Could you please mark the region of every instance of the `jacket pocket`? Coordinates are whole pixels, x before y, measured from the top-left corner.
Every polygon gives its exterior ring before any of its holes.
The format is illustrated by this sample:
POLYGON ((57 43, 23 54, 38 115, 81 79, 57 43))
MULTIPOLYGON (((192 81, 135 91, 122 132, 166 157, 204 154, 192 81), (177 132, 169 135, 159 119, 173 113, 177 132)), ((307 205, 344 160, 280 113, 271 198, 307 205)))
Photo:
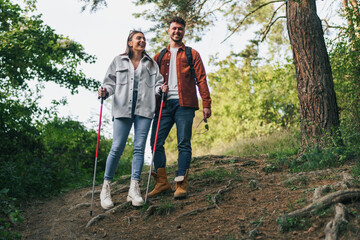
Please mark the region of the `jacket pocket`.
POLYGON ((118 67, 116 70, 116 84, 120 84, 123 85, 128 83, 128 75, 129 73, 128 68, 124 67, 118 67))
POLYGON ((156 74, 156 70, 153 68, 149 68, 147 67, 148 76, 145 77, 145 82, 147 86, 151 88, 154 87, 155 83, 156 74))

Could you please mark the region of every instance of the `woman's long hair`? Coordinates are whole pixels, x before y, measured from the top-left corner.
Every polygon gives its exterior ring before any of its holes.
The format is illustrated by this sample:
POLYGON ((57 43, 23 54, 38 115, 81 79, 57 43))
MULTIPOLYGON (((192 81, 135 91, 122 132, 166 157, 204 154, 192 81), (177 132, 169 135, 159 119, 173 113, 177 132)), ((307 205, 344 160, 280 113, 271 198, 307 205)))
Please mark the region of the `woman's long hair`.
MULTIPOLYGON (((121 54, 122 56, 126 55, 131 59, 133 56, 133 51, 132 47, 129 46, 129 43, 132 39, 135 34, 140 33, 145 36, 144 33, 138 30, 132 30, 129 34, 129 35, 127 39, 127 43, 125 53, 121 54)), ((151 59, 150 63, 152 67, 154 65, 154 61, 152 59, 147 53, 145 50, 144 50, 142 54, 143 57, 145 55, 151 59)))
MULTIPOLYGON (((128 39, 127 37, 127 41, 125 53, 121 54, 122 55, 128 55, 130 59, 133 57, 133 50, 131 46, 129 46, 129 42, 133 40, 132 39, 134 35, 139 33, 145 36, 144 33, 138 30, 132 30, 129 34, 128 39)), ((149 57, 150 59, 150 57, 146 52, 144 49, 143 54, 144 55, 145 55, 149 57)))

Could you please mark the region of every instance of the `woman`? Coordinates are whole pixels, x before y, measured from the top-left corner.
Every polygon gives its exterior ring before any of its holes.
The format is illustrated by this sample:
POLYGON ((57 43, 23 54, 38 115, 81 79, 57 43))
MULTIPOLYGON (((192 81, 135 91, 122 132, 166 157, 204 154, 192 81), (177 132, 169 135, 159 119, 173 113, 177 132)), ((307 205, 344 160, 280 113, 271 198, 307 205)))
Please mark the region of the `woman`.
POLYGON ((132 169, 130 186, 127 198, 127 202, 132 202, 132 205, 139 206, 144 202, 140 192, 139 182, 144 160, 144 155, 145 145, 148 133, 155 110, 156 103, 155 94, 161 91, 166 92, 168 87, 163 85, 163 78, 159 72, 158 66, 149 56, 145 51, 146 43, 145 37, 143 33, 139 31, 132 31, 129 35, 127 41, 127 45, 125 53, 115 57, 108 69, 102 86, 99 90, 99 97, 106 98, 114 94, 112 106, 113 124, 113 143, 106 162, 104 181, 100 196, 102 208, 107 209, 113 207, 113 203, 111 199, 110 186, 120 158, 123 152, 132 125, 134 125, 135 137, 134 135, 133 154, 132 169))

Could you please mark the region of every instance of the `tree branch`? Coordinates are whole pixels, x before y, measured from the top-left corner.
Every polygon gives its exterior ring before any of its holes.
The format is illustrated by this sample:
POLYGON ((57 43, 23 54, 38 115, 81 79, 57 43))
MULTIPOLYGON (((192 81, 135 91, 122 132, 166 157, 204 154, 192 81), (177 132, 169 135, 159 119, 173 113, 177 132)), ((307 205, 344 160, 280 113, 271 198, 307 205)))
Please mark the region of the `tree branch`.
POLYGON ((343 28, 340 26, 333 26, 328 23, 327 19, 322 19, 323 22, 325 22, 326 26, 324 30, 325 33, 329 28, 334 28, 339 29, 343 28))
POLYGON ((287 3, 284 3, 280 5, 273 13, 266 28, 262 34, 263 38, 262 36, 261 42, 263 41, 270 30, 271 26, 280 18, 286 18, 286 16, 282 16, 277 18, 273 21, 274 18, 278 10, 286 4, 287 3))
POLYGON ((271 1, 263 4, 254 9, 244 16, 244 17, 236 27, 231 33, 231 34, 224 39, 221 43, 225 42, 228 39, 238 30, 247 18, 260 9, 270 4, 276 3, 279 2, 284 2, 284 0, 273 0, 275 1, 271 1))
POLYGON ((263 34, 263 36, 261 40, 261 42, 263 42, 267 35, 271 27, 278 19, 282 18, 286 18, 286 16, 281 16, 277 17, 273 22, 270 22, 272 23, 268 25, 263 34))
MULTIPOLYGON (((231 0, 224 2, 222 5, 217 8, 207 12, 204 16, 199 19, 203 19, 202 20, 205 18, 209 15, 217 11, 218 11, 225 5, 232 2, 231 0)), ((201 5, 201 6, 194 16, 194 17, 191 18, 191 20, 195 17, 199 15, 204 5, 207 0, 205 0, 201 5)))

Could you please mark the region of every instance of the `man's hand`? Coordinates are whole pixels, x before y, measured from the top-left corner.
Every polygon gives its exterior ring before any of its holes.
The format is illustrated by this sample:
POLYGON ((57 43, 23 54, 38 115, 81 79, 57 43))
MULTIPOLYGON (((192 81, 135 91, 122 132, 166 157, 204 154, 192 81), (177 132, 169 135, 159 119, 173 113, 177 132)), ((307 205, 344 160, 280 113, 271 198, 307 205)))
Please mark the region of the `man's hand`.
POLYGON ((203 113, 204 119, 208 119, 211 115, 211 108, 203 108, 203 113))
POLYGON ((99 98, 104 98, 105 97, 107 93, 107 89, 105 88, 99 88, 98 93, 99 98))

